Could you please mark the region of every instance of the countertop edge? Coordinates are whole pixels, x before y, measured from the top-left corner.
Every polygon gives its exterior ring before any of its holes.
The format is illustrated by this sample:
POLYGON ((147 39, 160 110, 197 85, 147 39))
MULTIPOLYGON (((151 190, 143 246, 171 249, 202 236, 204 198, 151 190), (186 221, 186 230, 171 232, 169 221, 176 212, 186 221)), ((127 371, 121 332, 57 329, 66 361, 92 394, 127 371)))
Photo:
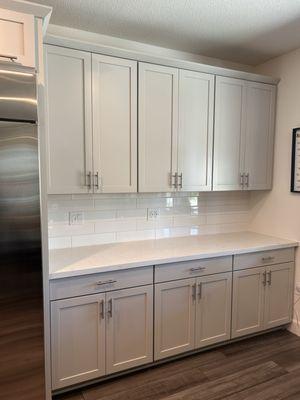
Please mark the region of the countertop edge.
POLYGON ((115 271, 127 269, 151 266, 171 263, 204 259, 217 257, 228 256, 264 251, 287 248, 298 247, 299 243, 295 241, 291 241, 290 243, 268 245, 244 248, 235 250, 221 251, 212 252, 181 256, 182 257, 173 257, 158 259, 154 259, 121 264, 98 267, 97 266, 88 268, 65 271, 62 270, 49 274, 49 279, 50 281, 59 279, 75 277, 115 271))

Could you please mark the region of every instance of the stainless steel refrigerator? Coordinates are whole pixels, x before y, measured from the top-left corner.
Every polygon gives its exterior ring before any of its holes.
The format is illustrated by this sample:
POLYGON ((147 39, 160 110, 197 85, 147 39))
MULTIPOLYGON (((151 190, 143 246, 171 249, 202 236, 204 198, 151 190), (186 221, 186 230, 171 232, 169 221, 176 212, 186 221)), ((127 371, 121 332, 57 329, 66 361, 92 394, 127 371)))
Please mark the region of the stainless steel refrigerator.
POLYGON ((43 334, 43 292, 40 219, 39 167, 39 144, 37 126, 37 112, 36 79, 35 75, 21 70, 19 71, 8 70, 0 66, 0 399, 19 400, 44 400, 44 357, 43 334))

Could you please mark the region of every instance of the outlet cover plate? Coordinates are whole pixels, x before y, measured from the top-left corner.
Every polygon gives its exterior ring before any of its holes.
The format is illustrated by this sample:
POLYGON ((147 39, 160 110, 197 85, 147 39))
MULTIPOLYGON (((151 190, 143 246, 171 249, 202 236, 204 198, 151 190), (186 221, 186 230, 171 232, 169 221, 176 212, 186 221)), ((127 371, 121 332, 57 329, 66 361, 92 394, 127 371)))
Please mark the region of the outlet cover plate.
POLYGON ((159 209, 155 209, 149 208, 147 210, 147 219, 149 220, 153 220, 159 218, 160 214, 160 210, 159 209))
POLYGON ((73 212, 69 212, 69 225, 82 225, 84 221, 83 212, 77 211, 71 211, 73 212))

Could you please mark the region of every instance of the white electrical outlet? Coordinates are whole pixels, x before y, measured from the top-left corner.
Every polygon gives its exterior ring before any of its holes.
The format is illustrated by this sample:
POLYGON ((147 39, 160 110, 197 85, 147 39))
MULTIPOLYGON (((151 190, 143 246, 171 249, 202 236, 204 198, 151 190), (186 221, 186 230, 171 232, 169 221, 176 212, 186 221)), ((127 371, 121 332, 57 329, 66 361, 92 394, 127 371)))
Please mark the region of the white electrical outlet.
POLYGON ((83 224, 84 220, 83 216, 83 212, 79 212, 77 211, 75 212, 69 212, 69 225, 79 225, 83 224))
POLYGON ((147 211, 147 219, 150 220, 157 219, 160 215, 160 210, 158 209, 152 209, 148 208, 147 211))

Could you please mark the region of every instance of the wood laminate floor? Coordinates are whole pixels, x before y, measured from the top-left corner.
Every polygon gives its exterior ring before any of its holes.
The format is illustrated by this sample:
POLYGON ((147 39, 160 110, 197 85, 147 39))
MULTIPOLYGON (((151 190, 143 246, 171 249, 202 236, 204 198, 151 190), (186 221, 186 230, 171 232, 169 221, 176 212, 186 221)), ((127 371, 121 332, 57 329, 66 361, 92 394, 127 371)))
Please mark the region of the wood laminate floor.
POLYGON ((159 366, 84 388, 75 392, 55 397, 56 400, 217 400, 221 399, 232 400, 300 400, 300 338, 286 331, 281 330, 221 347, 214 350, 210 350, 159 366))

